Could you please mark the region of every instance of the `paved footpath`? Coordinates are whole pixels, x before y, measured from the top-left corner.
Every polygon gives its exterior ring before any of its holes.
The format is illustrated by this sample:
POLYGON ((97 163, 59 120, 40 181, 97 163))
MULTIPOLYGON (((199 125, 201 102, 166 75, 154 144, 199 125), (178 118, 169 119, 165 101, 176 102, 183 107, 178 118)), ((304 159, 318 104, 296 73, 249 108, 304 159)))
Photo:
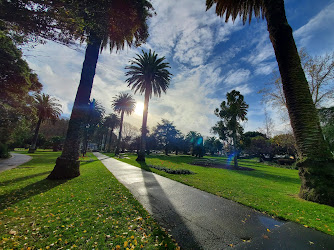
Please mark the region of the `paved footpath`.
POLYGON ((14 168, 27 162, 31 160, 32 158, 32 157, 27 155, 16 153, 11 153, 11 157, 7 159, 1 159, 0 162, 0 172, 2 172, 6 170, 14 168))
POLYGON ((233 247, 237 249, 313 249, 334 249, 334 237, 292 222, 280 221, 272 218, 252 209, 234 202, 208 193, 155 174, 108 157, 100 153, 94 153, 108 169, 121 183, 127 187, 136 198, 161 225, 166 228, 183 249, 223 249, 233 247))

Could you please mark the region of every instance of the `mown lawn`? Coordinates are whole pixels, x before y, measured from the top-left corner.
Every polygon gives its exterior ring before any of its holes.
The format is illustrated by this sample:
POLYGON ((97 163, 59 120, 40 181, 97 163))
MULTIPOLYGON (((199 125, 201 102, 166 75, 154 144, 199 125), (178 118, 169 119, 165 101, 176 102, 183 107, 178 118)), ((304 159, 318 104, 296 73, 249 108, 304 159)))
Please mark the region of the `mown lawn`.
POLYGON ((50 181, 45 179, 53 168, 55 160, 59 153, 37 151, 33 156, 33 160, 17 168, 0 173, 0 249, 70 249, 74 248, 83 249, 149 249, 166 248, 173 249, 178 248, 175 242, 156 223, 123 185, 119 183, 107 169, 92 154, 81 162, 81 176, 68 181, 50 181))
MULTIPOLYGON (((311 227, 329 234, 334 235, 334 208, 328 206, 306 201, 298 198, 298 194, 300 186, 300 182, 297 170, 278 168, 258 163, 254 160, 240 160, 240 166, 249 167, 255 169, 254 171, 240 171, 201 167, 189 164, 196 158, 189 156, 159 156, 153 155, 146 158, 146 164, 140 164, 135 161, 136 155, 128 155, 130 159, 118 159, 138 167, 147 168, 147 165, 154 165, 174 169, 187 169, 197 174, 190 175, 180 175, 170 174, 150 167, 151 171, 166 177, 214 194, 240 203, 256 209, 278 218, 297 222, 307 227, 311 227)), ((225 164, 226 159, 220 158, 225 164)))

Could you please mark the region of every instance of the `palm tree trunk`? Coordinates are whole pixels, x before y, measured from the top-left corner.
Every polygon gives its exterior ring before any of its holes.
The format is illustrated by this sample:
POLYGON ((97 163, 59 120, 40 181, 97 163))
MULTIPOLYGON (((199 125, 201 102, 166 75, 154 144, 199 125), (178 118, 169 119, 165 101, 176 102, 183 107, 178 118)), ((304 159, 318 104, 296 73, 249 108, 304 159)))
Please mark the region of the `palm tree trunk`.
POLYGON ((87 46, 79 85, 76 96, 71 115, 68 128, 63 150, 61 156, 57 158, 55 167, 47 179, 67 179, 76 177, 80 175, 79 167, 81 163, 78 161, 79 155, 80 131, 83 119, 84 110, 88 105, 94 78, 101 43, 101 39, 97 38, 94 34, 90 34, 89 42, 87 46))
POLYGON ((145 155, 146 143, 147 125, 148 112, 149 96, 149 91, 146 90, 145 93, 144 108, 143 112, 142 131, 141 131, 142 133, 140 143, 140 150, 137 157, 136 161, 143 162, 145 162, 145 155))
POLYGON ((38 138, 38 135, 40 127, 42 120, 42 119, 40 116, 36 126, 34 135, 32 141, 32 143, 29 149, 28 153, 33 153, 35 152, 38 138))
POLYGON ((334 178, 334 162, 328 146, 325 142, 321 130, 318 116, 301 63, 294 40, 291 27, 289 25, 286 18, 283 0, 268 0, 264 2, 266 13, 267 26, 278 64, 282 80, 283 88, 291 123, 298 148, 303 156, 302 161, 298 163, 299 169, 299 173, 302 183, 299 195, 305 199, 321 203, 334 205, 334 185, 331 183, 334 178))
POLYGON ((122 111, 121 114, 121 118, 119 130, 119 134, 117 143, 115 153, 115 155, 119 155, 120 149, 120 145, 122 133, 122 129, 124 116, 124 111, 122 111))
POLYGON ((112 138, 113 133, 113 129, 111 129, 109 138, 108 147, 108 152, 111 152, 112 138))

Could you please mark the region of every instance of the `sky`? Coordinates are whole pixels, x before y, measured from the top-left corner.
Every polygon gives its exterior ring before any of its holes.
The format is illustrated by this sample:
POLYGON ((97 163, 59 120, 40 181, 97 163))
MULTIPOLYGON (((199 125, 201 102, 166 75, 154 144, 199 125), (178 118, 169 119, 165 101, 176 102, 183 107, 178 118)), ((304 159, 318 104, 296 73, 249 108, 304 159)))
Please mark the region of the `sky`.
MULTIPOLYGON (((141 107, 145 96, 133 93, 126 83, 125 68, 134 57, 143 50, 153 49, 160 57, 164 56, 171 67, 172 78, 166 94, 162 94, 161 98, 153 97, 149 103, 148 127, 152 128, 163 119, 171 120, 181 132, 197 131, 206 136, 214 136, 209 132, 218 120, 214 111, 226 97, 226 93, 234 89, 240 91, 249 107, 247 116, 248 120, 244 125, 245 131, 257 131, 264 127, 264 109, 275 122, 275 133, 287 132, 288 127, 282 124, 279 109, 261 103, 262 95, 257 93, 271 80, 273 70, 277 70, 277 64, 267 29, 265 20, 253 18, 251 24, 243 24, 239 19, 226 23, 214 13, 214 7, 205 12, 205 0, 185 0, 179 1, 151 0, 156 13, 149 21, 149 36, 147 43, 138 48, 128 48, 119 52, 104 50, 99 57, 91 97, 100 102, 106 109, 107 114, 112 112, 111 103, 114 97, 121 92, 131 93, 138 104, 141 107)), ((80 77, 85 50, 85 45, 70 48, 53 42, 42 45, 23 47, 23 53, 30 66, 38 75, 43 86, 43 92, 56 97, 62 105, 64 118, 70 116, 80 77)), ((285 5, 288 22, 292 28, 298 50, 303 47, 312 56, 320 56, 334 51, 334 1, 322 0, 286 0, 285 5)), ((125 121, 139 128, 142 121, 142 114, 139 107, 133 114, 125 117, 125 121)))

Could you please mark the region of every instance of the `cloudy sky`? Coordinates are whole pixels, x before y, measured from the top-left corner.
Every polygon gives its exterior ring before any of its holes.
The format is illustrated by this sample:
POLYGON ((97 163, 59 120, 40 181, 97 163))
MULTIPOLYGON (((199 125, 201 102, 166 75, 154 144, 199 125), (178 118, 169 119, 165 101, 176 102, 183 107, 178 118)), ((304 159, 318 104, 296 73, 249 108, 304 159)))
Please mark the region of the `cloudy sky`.
MULTIPOLYGON (((125 82, 125 67, 134 56, 142 50, 153 49, 160 56, 165 56, 171 66, 172 80, 167 93, 160 98, 154 97, 150 100, 148 123, 151 128, 163 118, 174 122, 177 128, 186 133, 191 130, 196 130, 206 136, 210 135, 210 129, 216 122, 218 118, 213 115, 214 110, 225 99, 226 93, 234 89, 240 91, 245 97, 245 101, 249 104, 248 121, 244 126, 246 131, 257 130, 264 125, 264 106, 261 102, 261 95, 257 93, 271 79, 272 71, 277 69, 277 64, 272 46, 269 39, 265 20, 254 18, 250 24, 243 25, 240 20, 226 23, 214 14, 214 8, 205 12, 205 0, 185 0, 179 1, 151 0, 157 14, 149 20, 149 39, 141 48, 129 49, 116 53, 111 53, 107 50, 100 55, 99 59, 91 97, 96 99, 104 105, 108 113, 112 112, 111 103, 113 97, 121 92, 131 92, 125 82)), ((79 82, 85 49, 84 45, 77 48, 71 48, 50 42, 44 45, 22 49, 30 66, 38 75, 44 86, 43 91, 58 98, 63 106, 64 117, 69 117, 79 82)), ((334 1, 322 0, 285 0, 288 21, 293 30, 296 43, 298 48, 304 47, 309 54, 313 56, 325 54, 334 51, 334 1)), ((141 124, 142 114, 138 111, 124 119, 139 128, 141 124)), ((266 107, 275 122, 277 132, 283 130, 277 111, 270 107, 266 107)), ((138 94, 133 96, 141 106, 145 97, 138 94)))

